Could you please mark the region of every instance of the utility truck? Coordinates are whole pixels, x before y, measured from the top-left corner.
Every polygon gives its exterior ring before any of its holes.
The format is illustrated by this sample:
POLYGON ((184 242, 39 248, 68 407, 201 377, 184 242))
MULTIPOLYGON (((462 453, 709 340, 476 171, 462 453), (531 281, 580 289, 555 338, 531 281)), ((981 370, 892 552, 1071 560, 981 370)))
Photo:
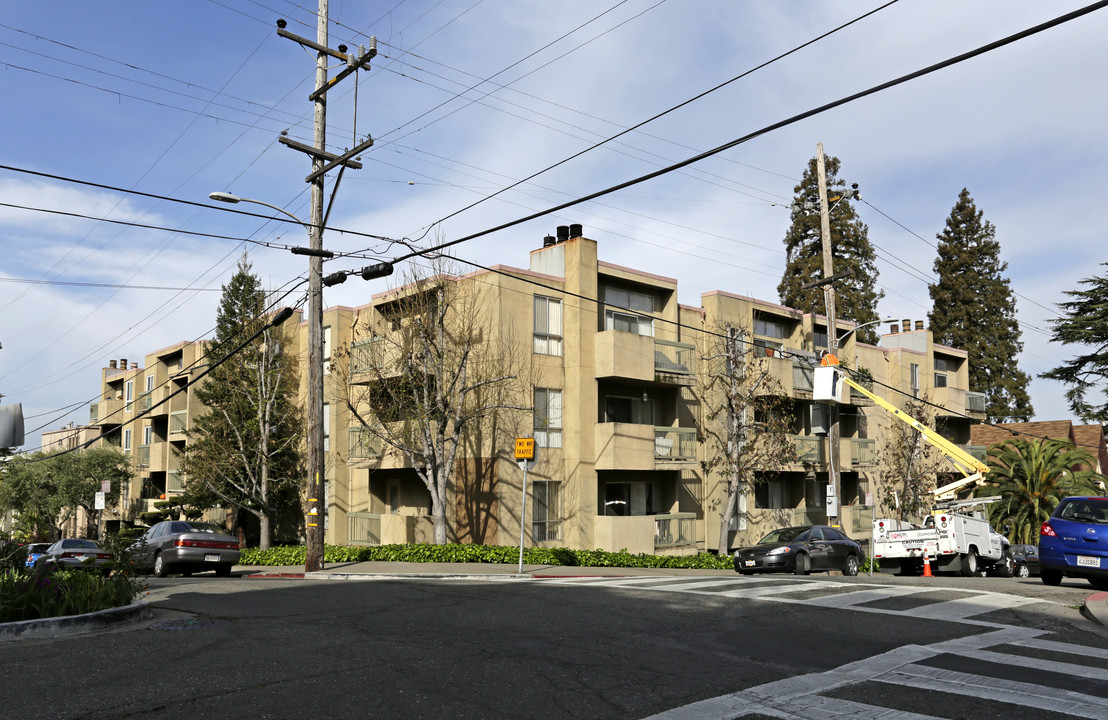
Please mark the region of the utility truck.
POLYGON ((997 501, 1000 497, 985 497, 956 500, 958 492, 978 486, 989 467, 949 440, 848 377, 831 355, 831 362, 815 369, 813 399, 840 403, 845 384, 920 433, 924 439, 945 455, 962 475, 961 479, 930 491, 935 501, 932 510, 924 519, 922 525, 905 523, 891 517, 873 520, 873 542, 871 555, 883 569, 895 569, 906 574, 918 573, 926 561, 936 570, 958 571, 965 576, 983 575, 990 572, 1011 578, 1014 567, 1008 540, 989 525, 986 511, 987 505, 997 501))

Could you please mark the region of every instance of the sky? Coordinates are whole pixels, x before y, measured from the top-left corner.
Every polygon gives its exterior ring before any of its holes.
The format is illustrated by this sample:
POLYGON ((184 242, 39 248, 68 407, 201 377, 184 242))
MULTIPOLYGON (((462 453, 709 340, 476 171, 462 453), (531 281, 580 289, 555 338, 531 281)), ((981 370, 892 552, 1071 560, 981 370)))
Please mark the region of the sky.
MULTIPOLYGON (((1003 0, 867 3, 638 0, 577 2, 460 0, 331 1, 328 46, 377 44, 378 57, 327 94, 327 149, 337 154, 372 136, 360 168, 328 175, 327 195, 333 199, 324 246, 339 254, 323 271, 352 270, 423 247, 466 237, 619 184, 1076 10, 1086 3, 1003 0), (672 108, 677 109, 593 150, 594 145, 672 108)), ((276 33, 278 17, 296 34, 315 40, 317 0, 194 0, 172 3, 8 2, 0 4, 0 309, 0 403, 23 403, 29 450, 43 431, 86 422, 107 362, 212 335, 220 289, 244 251, 268 288, 294 290, 289 301, 303 303, 307 262, 286 248, 307 243, 305 229, 261 205, 212 203, 209 192, 226 191, 273 204, 302 219, 309 218, 308 157, 277 142, 281 136, 311 145, 315 54, 276 33)), ((855 206, 878 253, 879 317, 926 320, 936 239, 963 187, 994 227, 1016 302, 1035 419, 1072 419, 1060 384, 1036 378, 1078 351, 1050 342, 1050 322, 1082 279, 1102 274, 1108 218, 1103 169, 1108 165, 1108 101, 1103 70, 1108 64, 1108 8, 943 69, 762 134, 702 161, 585 203, 456 245, 451 250, 462 261, 527 268, 528 254, 561 224, 581 223, 604 261, 678 279, 680 302, 699 307, 701 294, 716 289, 776 302, 793 191, 818 143, 841 161, 840 178, 860 186, 863 201, 855 206)), ((393 279, 352 280, 325 290, 324 305, 362 305, 393 279)))

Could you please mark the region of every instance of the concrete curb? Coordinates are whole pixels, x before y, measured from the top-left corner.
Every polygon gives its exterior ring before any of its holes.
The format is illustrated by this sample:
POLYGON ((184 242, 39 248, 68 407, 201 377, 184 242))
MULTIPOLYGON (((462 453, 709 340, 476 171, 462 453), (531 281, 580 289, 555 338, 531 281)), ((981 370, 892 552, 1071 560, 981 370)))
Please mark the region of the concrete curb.
POLYGON ((20 621, 0 624, 0 642, 15 640, 37 638, 52 638, 87 633, 107 627, 152 617, 154 611, 147 602, 136 602, 127 606, 108 609, 82 615, 76 615, 20 621))
POLYGON ((1101 625, 1108 625, 1108 592, 1100 592, 1089 596, 1084 601, 1082 613, 1091 620, 1101 625))

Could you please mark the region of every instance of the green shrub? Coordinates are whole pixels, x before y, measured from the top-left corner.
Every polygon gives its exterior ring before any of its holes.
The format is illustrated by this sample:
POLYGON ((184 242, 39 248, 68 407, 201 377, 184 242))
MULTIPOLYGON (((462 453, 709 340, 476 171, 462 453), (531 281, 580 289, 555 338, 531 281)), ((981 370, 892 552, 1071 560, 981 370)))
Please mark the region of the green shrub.
POLYGON ((11 571, 0 575, 0 623, 80 614, 129 605, 144 589, 143 585, 126 573, 114 573, 108 578, 99 573, 77 570, 51 572, 45 569, 29 571, 11 571))
MULTIPOLYGON (((451 544, 443 545, 409 544, 366 547, 357 547, 326 545, 324 551, 324 563, 343 563, 373 561, 514 564, 519 562, 519 547, 451 544)), ((625 551, 616 553, 597 550, 586 551, 561 548, 524 548, 524 564, 561 566, 712 569, 732 569, 731 558, 702 553, 686 556, 660 556, 644 554, 631 554, 625 551)), ((265 566, 286 566, 303 565, 305 558, 305 548, 301 546, 277 546, 264 551, 254 548, 243 549, 240 563, 244 565, 265 566)))

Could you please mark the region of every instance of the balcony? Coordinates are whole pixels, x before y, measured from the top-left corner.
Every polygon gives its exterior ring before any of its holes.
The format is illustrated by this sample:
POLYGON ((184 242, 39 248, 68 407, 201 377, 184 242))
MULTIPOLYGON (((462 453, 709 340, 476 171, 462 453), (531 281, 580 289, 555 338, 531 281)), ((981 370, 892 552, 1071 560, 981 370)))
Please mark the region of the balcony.
POLYGON ((150 445, 138 445, 136 455, 136 460, 139 467, 149 467, 150 463, 150 445))
POLYGON ((352 343, 350 350, 349 381, 353 384, 367 384, 383 377, 393 377, 401 372, 404 365, 401 361, 403 348, 390 338, 376 337, 352 343))
POLYGON ((696 430, 692 428, 659 427, 628 423, 598 423, 595 427, 595 439, 597 451, 596 470, 651 470, 670 467, 677 463, 691 463, 697 460, 696 430))
POLYGON ((696 515, 692 513, 668 513, 654 516, 654 549, 662 549, 682 547, 696 547, 696 515))
POLYGON ((984 393, 968 391, 965 392, 965 407, 966 413, 978 419, 984 419, 986 414, 986 398, 984 393))
MULTIPOLYGON (((186 432, 188 428, 188 410, 172 411, 169 416, 169 432, 170 436, 183 436, 186 432)), ((179 437, 172 439, 180 439, 179 437)))
POLYGON ((691 385, 695 382, 696 360, 696 350, 694 345, 662 340, 654 340, 654 368, 655 380, 682 385, 691 385))
POLYGON ((594 541, 598 549, 614 552, 624 551, 634 554, 654 554, 661 551, 671 554, 696 553, 696 516, 692 513, 668 513, 653 515, 614 516, 597 516, 594 520, 594 541))
POLYGON ((183 476, 179 470, 171 470, 167 472, 167 494, 173 495, 183 493, 185 489, 183 476))
POLYGON ((122 412, 124 405, 123 400, 116 398, 106 399, 90 404, 90 424, 94 424, 117 425, 123 423, 122 412))
POLYGON ((983 446, 967 445, 961 447, 969 454, 982 462, 987 463, 988 461, 987 454, 988 456, 987 447, 983 446))
POLYGON ((870 466, 876 464, 876 439, 850 438, 851 450, 851 463, 852 467, 870 466))
POLYGON ((353 460, 366 460, 377 459, 381 457, 381 451, 382 441, 366 428, 360 426, 348 427, 348 459, 353 460))
POLYGON ((796 435, 793 439, 793 443, 797 453, 797 462, 807 465, 818 465, 825 464, 827 455, 825 437, 812 435, 796 435))

